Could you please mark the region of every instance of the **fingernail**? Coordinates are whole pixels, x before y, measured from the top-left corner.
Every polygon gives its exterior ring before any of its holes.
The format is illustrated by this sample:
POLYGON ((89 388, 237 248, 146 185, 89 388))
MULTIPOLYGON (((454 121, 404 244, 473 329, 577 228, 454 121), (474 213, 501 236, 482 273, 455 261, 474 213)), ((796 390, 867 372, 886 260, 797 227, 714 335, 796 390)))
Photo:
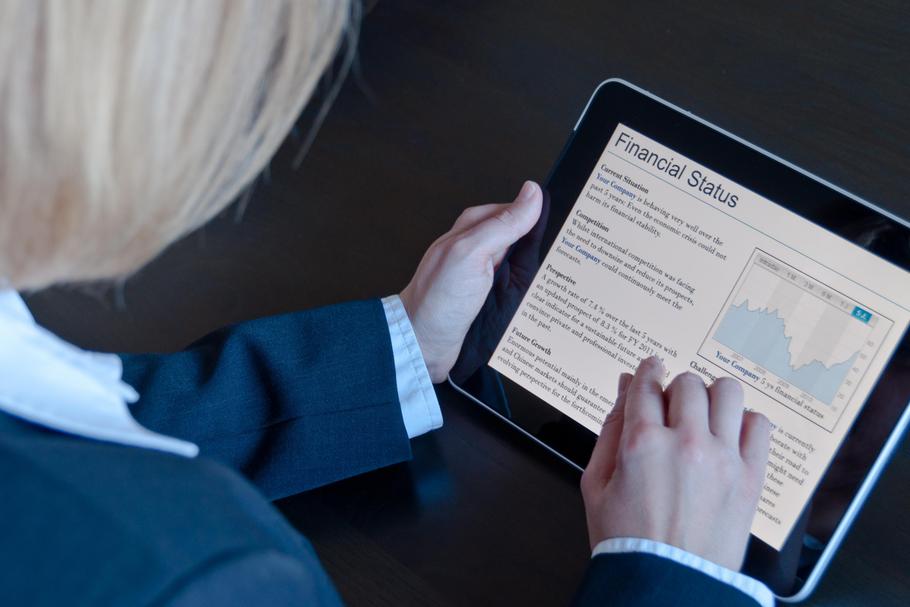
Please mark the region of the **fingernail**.
POLYGON ((654 367, 662 370, 664 368, 660 358, 655 355, 641 360, 640 368, 647 367, 654 367))
POLYGON ((517 202, 526 201, 533 197, 534 194, 537 187, 533 181, 525 181, 516 199, 517 202))

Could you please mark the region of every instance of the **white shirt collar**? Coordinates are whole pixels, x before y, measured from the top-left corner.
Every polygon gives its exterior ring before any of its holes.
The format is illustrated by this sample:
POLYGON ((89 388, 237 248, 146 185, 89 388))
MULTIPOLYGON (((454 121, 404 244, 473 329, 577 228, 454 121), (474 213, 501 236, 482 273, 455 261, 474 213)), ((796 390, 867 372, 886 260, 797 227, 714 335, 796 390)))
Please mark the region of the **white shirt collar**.
POLYGON ((0 290, 0 410, 15 416, 53 429, 94 439, 165 451, 189 457, 197 456, 198 448, 195 444, 153 432, 140 425, 131 415, 127 404, 139 400, 136 391, 122 380, 122 362, 116 355, 91 352, 79 349, 37 325, 21 297, 14 290, 0 290))

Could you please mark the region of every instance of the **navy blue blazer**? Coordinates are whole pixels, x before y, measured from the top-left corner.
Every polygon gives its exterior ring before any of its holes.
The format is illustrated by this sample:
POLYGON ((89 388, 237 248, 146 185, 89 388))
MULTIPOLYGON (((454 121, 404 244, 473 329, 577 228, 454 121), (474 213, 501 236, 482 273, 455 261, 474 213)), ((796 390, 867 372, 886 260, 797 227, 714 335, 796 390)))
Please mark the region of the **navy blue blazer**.
MULTIPOLYGON (((198 443, 202 455, 192 460, 161 452, 89 440, 48 430, 0 413, 0 605, 90 605, 198 607, 213 605, 340 605, 340 599, 309 543, 284 520, 269 501, 410 458, 410 447, 400 411, 390 339, 381 302, 373 300, 254 320, 215 332, 177 354, 123 355, 124 379, 142 394, 132 413, 145 427, 198 443)), ((580 605, 756 605, 749 597, 686 567, 648 555, 611 555, 594 558, 575 602, 580 605)))

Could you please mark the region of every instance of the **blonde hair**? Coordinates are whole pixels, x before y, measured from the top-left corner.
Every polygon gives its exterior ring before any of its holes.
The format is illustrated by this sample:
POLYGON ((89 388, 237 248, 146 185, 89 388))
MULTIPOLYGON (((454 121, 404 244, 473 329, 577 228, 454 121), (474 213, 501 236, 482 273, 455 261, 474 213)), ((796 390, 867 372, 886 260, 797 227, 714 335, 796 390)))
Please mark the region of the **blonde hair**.
POLYGON ((131 273, 180 236, 201 225, 226 206, 259 173, 286 135, 334 54, 350 8, 348 0, 3 0, 0 4, 0 279, 19 289, 36 289, 56 283, 116 277, 131 273))

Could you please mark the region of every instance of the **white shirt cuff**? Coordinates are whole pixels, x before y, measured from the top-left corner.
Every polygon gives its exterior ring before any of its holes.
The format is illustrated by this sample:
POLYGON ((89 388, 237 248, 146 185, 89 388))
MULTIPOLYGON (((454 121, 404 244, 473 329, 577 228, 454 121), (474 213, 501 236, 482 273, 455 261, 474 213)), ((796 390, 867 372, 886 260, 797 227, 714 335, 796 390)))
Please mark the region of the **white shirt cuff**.
POLYGON ((389 328, 395 366, 397 387, 405 428, 410 439, 442 426, 443 422, 439 404, 415 334, 403 304, 397 294, 381 299, 389 328))
POLYGON ((604 540, 596 545, 592 554, 592 558, 600 554, 635 553, 647 553, 666 558, 701 572, 717 580, 727 584, 750 596, 763 607, 774 607, 775 601, 773 593, 762 583, 748 576, 731 570, 674 546, 657 541, 639 538, 623 537, 604 540))

